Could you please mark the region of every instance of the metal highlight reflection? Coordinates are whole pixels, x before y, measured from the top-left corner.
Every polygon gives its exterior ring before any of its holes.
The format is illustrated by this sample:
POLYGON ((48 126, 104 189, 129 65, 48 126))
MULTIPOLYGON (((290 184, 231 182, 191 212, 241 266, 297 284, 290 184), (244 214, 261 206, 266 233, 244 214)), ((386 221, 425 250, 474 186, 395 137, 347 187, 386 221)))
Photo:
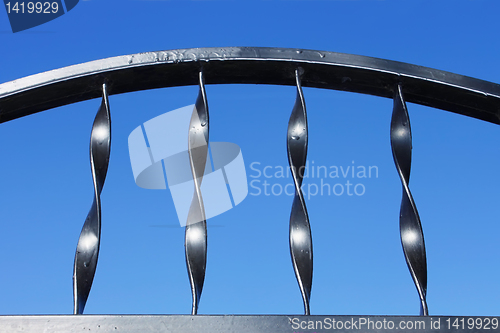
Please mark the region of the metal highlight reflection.
POLYGON ((417 209, 409 188, 409 183, 411 164, 411 159, 412 141, 409 117, 404 99, 402 93, 402 88, 400 84, 397 87, 394 98, 394 104, 391 125, 391 143, 393 156, 396 167, 402 183, 403 191, 400 212, 400 232, 402 245, 406 261, 420 298, 420 315, 427 316, 428 310, 426 301, 427 285, 427 271, 425 247, 423 233, 420 220, 417 209))
POLYGON ((300 74, 298 69, 295 73, 296 78, 297 94, 296 100, 289 120, 287 136, 287 144, 288 158, 295 187, 295 194, 292 206, 289 229, 290 237, 290 249, 293 266, 303 299, 305 316, 310 314, 310 308, 309 304, 312 285, 313 257, 312 248, 312 239, 309 221, 306 207, 303 195, 300 188, 302 184, 306 162, 308 138, 306 109, 300 81, 300 74))
POLYGON ((105 180, 109 162, 111 137, 111 123, 108 96, 106 84, 102 84, 102 89, 103 95, 101 104, 94 121, 91 134, 90 149, 90 156, 91 166, 94 188, 94 198, 93 202, 82 229, 77 246, 75 257, 73 278, 74 314, 82 314, 84 310, 91 288, 95 273, 98 258, 100 242, 101 222, 101 205, 100 196, 105 180))
POLYGON ((201 71, 199 74, 199 92, 193 112, 189 127, 188 146, 189 160, 194 183, 194 194, 188 214, 185 233, 185 252, 187 268, 190 281, 192 296, 192 315, 196 315, 203 287, 205 275, 207 251, 207 229, 205 212, 201 190, 201 185, 207 160, 208 152, 209 128, 209 120, 208 107, 205 92, 203 75, 201 71))
MULTIPOLYGON (((108 166, 111 133, 109 107, 105 82, 113 82, 112 94, 119 94, 165 87, 173 87, 199 84, 200 90, 189 128, 189 163, 194 182, 194 193, 187 218, 185 245, 186 260, 193 298, 193 315, 197 312, 204 281, 207 251, 206 218, 209 214, 208 203, 206 213, 200 189, 203 176, 206 184, 210 176, 202 174, 207 161, 208 125, 208 110, 200 64, 204 64, 208 84, 271 84, 297 86, 297 98, 289 122, 287 137, 287 151, 295 188, 295 192, 290 219, 290 250, 294 269, 304 301, 305 314, 309 314, 313 261, 311 231, 303 196, 300 190, 306 158, 308 137, 306 111, 301 86, 353 92, 394 99, 394 106, 391 124, 391 144, 394 161, 402 183, 403 190, 400 211, 400 235, 405 258, 419 295, 422 315, 429 315, 426 302, 427 276, 425 245, 419 216, 409 188, 412 142, 409 118, 405 103, 409 102, 449 111, 500 125, 500 84, 425 67, 382 59, 330 52, 307 50, 243 47, 168 50, 128 55, 88 62, 37 74, 0 84, 0 123, 6 122, 57 107, 95 98, 102 98, 102 103, 93 125, 90 150, 91 164, 94 187, 94 200, 80 236, 75 257, 73 281, 74 285, 74 314, 83 313, 95 273, 100 241, 100 196, 108 166), (293 76, 290 69, 303 66, 308 74, 301 78, 297 70, 293 76)), ((253 320, 247 316, 220 316, 207 321, 200 317, 188 319, 184 316, 157 317, 153 316, 136 317, 114 316, 111 321, 141 327, 157 322, 158 327, 165 328, 166 322, 177 327, 196 327, 195 332, 207 328, 226 329, 219 323, 238 324, 241 331, 256 328, 248 323, 253 320)), ((68 320, 62 316, 48 318, 13 316, 3 316, 0 320, 8 323, 0 327, 18 327, 41 331, 49 326, 81 328, 91 323, 96 325, 111 317, 100 318, 77 316, 68 320)), ((263 319, 254 319, 253 323, 262 323, 260 331, 275 329, 285 331, 290 329, 290 316, 269 316, 263 319)), ((141 137, 146 158, 150 158, 145 138, 141 137)), ((136 180, 144 169, 137 169, 136 180)), ((140 183, 149 186, 141 178, 140 183)), ((427 317, 422 322, 430 323, 427 317)))

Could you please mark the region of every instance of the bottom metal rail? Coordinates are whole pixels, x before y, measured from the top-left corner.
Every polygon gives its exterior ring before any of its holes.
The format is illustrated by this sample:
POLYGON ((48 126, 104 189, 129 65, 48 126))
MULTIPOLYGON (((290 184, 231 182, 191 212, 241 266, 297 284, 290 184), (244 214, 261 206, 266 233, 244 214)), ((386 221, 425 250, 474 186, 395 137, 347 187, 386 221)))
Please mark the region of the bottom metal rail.
POLYGON ((499 332, 499 317, 466 316, 462 317, 432 316, 427 317, 415 316, 345 316, 263 315, 113 315, 40 315, 36 316, 28 315, 26 316, 0 316, 0 333, 27 332, 61 333, 74 332, 125 332, 129 333, 172 332, 180 333, 195 332, 225 332, 252 333, 261 332, 265 333, 318 332, 410 332, 452 332, 456 333, 467 332, 499 332))

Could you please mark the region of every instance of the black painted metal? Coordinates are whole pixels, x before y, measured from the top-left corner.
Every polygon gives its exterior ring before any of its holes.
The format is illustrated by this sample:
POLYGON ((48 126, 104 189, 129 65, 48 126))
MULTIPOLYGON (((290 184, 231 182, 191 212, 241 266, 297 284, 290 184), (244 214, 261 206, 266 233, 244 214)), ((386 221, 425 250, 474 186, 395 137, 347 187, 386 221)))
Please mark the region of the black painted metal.
POLYGON ((425 246, 423 233, 419 215, 409 187, 409 183, 411 164, 412 140, 410 122, 406 104, 403 97, 401 84, 398 84, 394 97, 394 105, 391 123, 390 134, 393 157, 402 184, 403 190, 400 212, 400 233, 403 250, 408 267, 417 289, 421 301, 420 314, 425 316, 429 315, 426 301, 427 285, 427 270, 425 246))
POLYGON ((109 105, 106 84, 102 84, 102 100, 101 105, 96 115, 92 128, 90 146, 90 156, 92 175, 94 187, 94 199, 91 207, 82 229, 77 246, 74 263, 73 284, 74 306, 74 314, 82 314, 90 292, 96 269, 98 258, 100 245, 101 223, 101 203, 100 196, 105 180, 109 162, 111 138, 111 123, 109 105))
POLYGON ((295 104, 292 111, 288 125, 287 138, 287 148, 289 164, 295 187, 295 195, 293 201, 290 218, 289 233, 290 251, 294 270, 302 296, 304 304, 304 311, 305 315, 310 315, 310 308, 309 304, 312 285, 313 267, 312 239, 310 225, 304 198, 301 189, 307 157, 308 137, 307 116, 304 98, 300 82, 300 77, 303 73, 302 68, 295 71, 296 78, 297 92, 295 104))
POLYGON ((192 201, 188 215, 185 232, 185 249, 186 261, 192 294, 192 315, 197 314, 198 306, 203 287, 205 275, 207 255, 207 230, 206 219, 201 190, 201 185, 207 161, 208 151, 209 129, 209 121, 208 106, 205 92, 203 75, 201 71, 199 74, 199 94, 197 98, 190 123, 188 139, 188 150, 191 170, 194 183, 194 192, 192 201))
MULTIPOLYGON (((297 98, 288 124, 287 145, 289 161, 296 189, 290 220, 290 248, 293 266, 303 298, 305 314, 310 315, 309 302, 311 290, 313 261, 311 232, 306 207, 300 190, 307 153, 307 118, 302 86, 364 93, 395 99, 391 126, 391 143, 394 159, 403 187, 400 217, 401 240, 406 261, 420 297, 421 315, 428 316, 426 300, 427 272, 424 240, 420 220, 408 185, 411 165, 411 132, 406 102, 417 103, 500 124, 500 85, 443 71, 388 60, 329 52, 293 49, 231 47, 177 50, 144 53, 104 59, 59 69, 0 84, 0 123, 59 106, 102 96, 102 102, 92 129, 90 155, 95 194, 93 204, 81 233, 75 257, 74 280, 74 313, 81 314, 89 294, 97 263, 100 238, 100 197, 106 174, 109 159, 111 134, 108 95, 156 88, 199 84, 200 89, 188 133, 189 155, 194 183, 194 194, 186 226, 185 245, 187 267, 193 296, 192 314, 196 314, 204 283, 207 253, 207 233, 204 209, 200 188, 208 153, 208 107, 204 89, 205 77, 208 84, 243 83, 291 85, 297 86, 297 98)), ((62 331, 93 327, 99 329, 101 323, 108 323, 107 332, 120 328, 124 332, 140 332, 145 324, 150 327, 168 327, 180 332, 194 331, 257 332, 271 331, 290 332, 293 318, 285 316, 196 316, 128 316, 78 316, 70 319, 66 316, 27 317, 9 316, 0 318, 0 333, 7 327, 27 331, 51 329, 62 331)), ((430 324, 431 317, 421 317, 422 321, 430 324)), ((326 318, 322 316, 306 316, 305 321, 314 318, 326 318)), ((384 317, 385 319, 414 317, 384 317)))
POLYGON ((452 73, 410 64, 362 56, 320 51, 293 49, 241 47, 222 48, 200 48, 153 52, 121 56, 84 63, 26 77, 0 85, 0 123, 52 108, 101 96, 101 84, 106 80, 109 84, 108 90, 110 95, 148 89, 198 84, 198 74, 202 66, 207 84, 240 83, 273 84, 296 86, 294 70, 300 65, 306 71, 301 80, 302 87, 315 87, 363 93, 392 98, 396 84, 403 83, 406 101, 429 106, 500 124, 500 85, 452 73))

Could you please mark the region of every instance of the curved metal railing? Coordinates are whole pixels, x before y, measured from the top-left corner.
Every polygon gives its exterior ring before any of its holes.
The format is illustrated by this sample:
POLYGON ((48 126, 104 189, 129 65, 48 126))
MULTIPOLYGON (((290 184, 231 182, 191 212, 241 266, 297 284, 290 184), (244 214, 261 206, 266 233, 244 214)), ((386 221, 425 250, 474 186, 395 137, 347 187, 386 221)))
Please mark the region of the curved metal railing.
POLYGON ((200 91, 191 120, 189 135, 189 155, 195 190, 186 226, 185 252, 193 299, 192 314, 196 314, 205 276, 207 235, 205 214, 200 189, 206 161, 209 132, 208 103, 203 85, 241 83, 288 85, 297 87, 297 98, 288 123, 287 147, 289 162, 296 190, 290 217, 290 251, 293 266, 303 299, 305 315, 310 315, 309 302, 312 283, 313 260, 311 228, 304 199, 300 190, 306 161, 308 137, 306 108, 301 86, 354 92, 392 98, 394 103, 390 132, 394 161, 401 180, 403 190, 400 213, 400 235, 405 258, 419 295, 422 316, 428 315, 426 299, 427 287, 427 267, 423 232, 418 212, 409 187, 412 143, 410 123, 406 101, 446 110, 500 125, 500 85, 444 71, 388 60, 330 52, 293 49, 232 47, 227 48, 201 48, 153 52, 122 56, 88 62, 26 77, 0 85, 0 123, 71 103, 101 97, 102 102, 92 129, 90 153, 95 196, 93 205, 84 224, 75 255, 74 278, 74 314, 82 314, 89 294, 96 268, 100 239, 100 195, 106 174, 110 151, 111 129, 108 95, 165 87, 199 85, 200 91))

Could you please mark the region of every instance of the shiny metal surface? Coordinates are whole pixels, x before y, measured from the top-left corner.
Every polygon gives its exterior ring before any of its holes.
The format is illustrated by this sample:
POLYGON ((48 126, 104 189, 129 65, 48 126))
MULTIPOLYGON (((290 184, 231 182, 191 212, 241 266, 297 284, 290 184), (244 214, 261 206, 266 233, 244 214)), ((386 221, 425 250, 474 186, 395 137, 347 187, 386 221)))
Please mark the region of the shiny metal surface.
POLYGON ((111 137, 111 123, 108 96, 106 84, 102 84, 102 101, 99 109, 97 113, 92 127, 90 145, 90 158, 92 175, 94 187, 94 197, 93 202, 82 229, 78 242, 75 257, 73 278, 74 314, 82 314, 90 292, 96 269, 98 258, 100 244, 101 224, 101 203, 100 196, 105 180, 109 162, 111 137))
POLYGON ((0 85, 0 123, 52 108, 93 98, 101 97, 101 83, 107 81, 109 95, 158 88, 198 84, 198 74, 202 65, 207 84, 229 84, 234 83, 296 85, 293 71, 299 66, 306 70, 301 79, 302 86, 340 90, 374 95, 389 98, 393 97, 394 85, 403 83, 406 102, 411 102, 445 110, 495 123, 500 125, 500 85, 490 82, 421 66, 371 57, 331 52, 299 49, 248 47, 227 47, 223 48, 197 48, 150 52, 120 56, 83 63, 22 78, 0 85))
MULTIPOLYGON (((50 315, 48 316, 0 316, 0 333, 11 333, 15 332, 32 333, 68 333, 72 332, 125 333, 193 333, 197 332, 210 333, 293 333, 304 332, 329 333, 333 332, 350 333, 434 333, 438 332, 469 333, 496 333, 499 329, 493 329, 491 324, 486 328, 469 330, 467 325, 447 330, 447 321, 458 322, 465 317, 447 316, 419 317, 415 316, 390 316, 328 315, 299 316, 285 315, 200 315, 196 316, 184 315, 95 315, 73 316, 64 315, 58 316, 50 315), (413 325, 413 329, 397 329, 399 323, 409 323, 413 325), (394 329, 389 329, 391 322, 395 324, 394 329), (436 327, 440 322, 440 330, 436 327)), ((499 317, 468 317, 490 323, 499 317)))
POLYGON ((289 163, 295 187, 295 194, 292 205, 289 228, 289 233, 290 251, 294 270, 302 296, 304 304, 304 311, 305 315, 310 315, 310 308, 309 304, 312 286, 313 264, 312 239, 308 215, 301 187, 305 169, 307 155, 308 137, 307 117, 305 103, 300 81, 300 77, 303 73, 302 67, 295 71, 297 91, 296 100, 288 123, 287 140, 287 150, 289 163))
POLYGON ((427 270, 425 246, 423 233, 419 215, 409 187, 411 163, 412 141, 410 122, 406 104, 403 96, 401 83, 399 84, 395 92, 394 99, 394 104, 390 132, 392 151, 395 164, 401 180, 403 191, 400 212, 400 232, 402 245, 406 261, 420 298, 420 315, 428 316, 428 310, 426 301, 427 285, 427 270))
MULTIPOLYGON (((90 155, 94 189, 94 200, 82 230, 75 257, 73 281, 74 287, 74 314, 82 314, 87 300, 95 273, 100 244, 101 214, 100 196, 106 175, 110 153, 111 134, 108 95, 164 87, 199 84, 199 92, 188 131, 190 167, 194 181, 193 197, 186 225, 185 238, 186 263, 192 291, 192 315, 197 314, 204 282, 207 256, 207 225, 200 188, 208 155, 209 117, 204 84, 220 84, 239 83, 293 85, 297 87, 297 97, 289 120, 287 136, 287 153, 296 190, 290 216, 290 252, 294 270, 304 302, 304 313, 309 316, 313 266, 312 237, 306 206, 300 189, 307 155, 307 117, 302 86, 355 92, 393 98, 394 104, 390 134, 394 161, 402 183, 403 192, 400 210, 400 229, 402 245, 406 261, 420 298, 421 315, 429 315, 426 301, 427 285, 427 271, 425 245, 419 216, 409 188, 412 142, 411 131, 406 101, 446 110, 500 125, 500 85, 439 70, 388 60, 330 52, 294 49, 229 47, 189 49, 142 53, 99 60, 67 67, 0 84, 0 123, 56 107, 102 96, 102 102, 94 122, 91 137, 90 155)), ((174 322, 186 322, 180 316, 174 322)), ((273 326, 267 326, 265 330, 273 330, 273 326)))
POLYGON ((203 73, 199 72, 199 93, 195 105, 190 123, 188 139, 188 150, 191 170, 194 182, 194 193, 187 220, 185 234, 185 252, 187 268, 191 287, 192 297, 192 315, 196 315, 203 287, 205 275, 207 255, 207 230, 206 219, 201 190, 201 186, 207 161, 208 153, 209 127, 209 119, 208 108, 205 91, 203 73))

